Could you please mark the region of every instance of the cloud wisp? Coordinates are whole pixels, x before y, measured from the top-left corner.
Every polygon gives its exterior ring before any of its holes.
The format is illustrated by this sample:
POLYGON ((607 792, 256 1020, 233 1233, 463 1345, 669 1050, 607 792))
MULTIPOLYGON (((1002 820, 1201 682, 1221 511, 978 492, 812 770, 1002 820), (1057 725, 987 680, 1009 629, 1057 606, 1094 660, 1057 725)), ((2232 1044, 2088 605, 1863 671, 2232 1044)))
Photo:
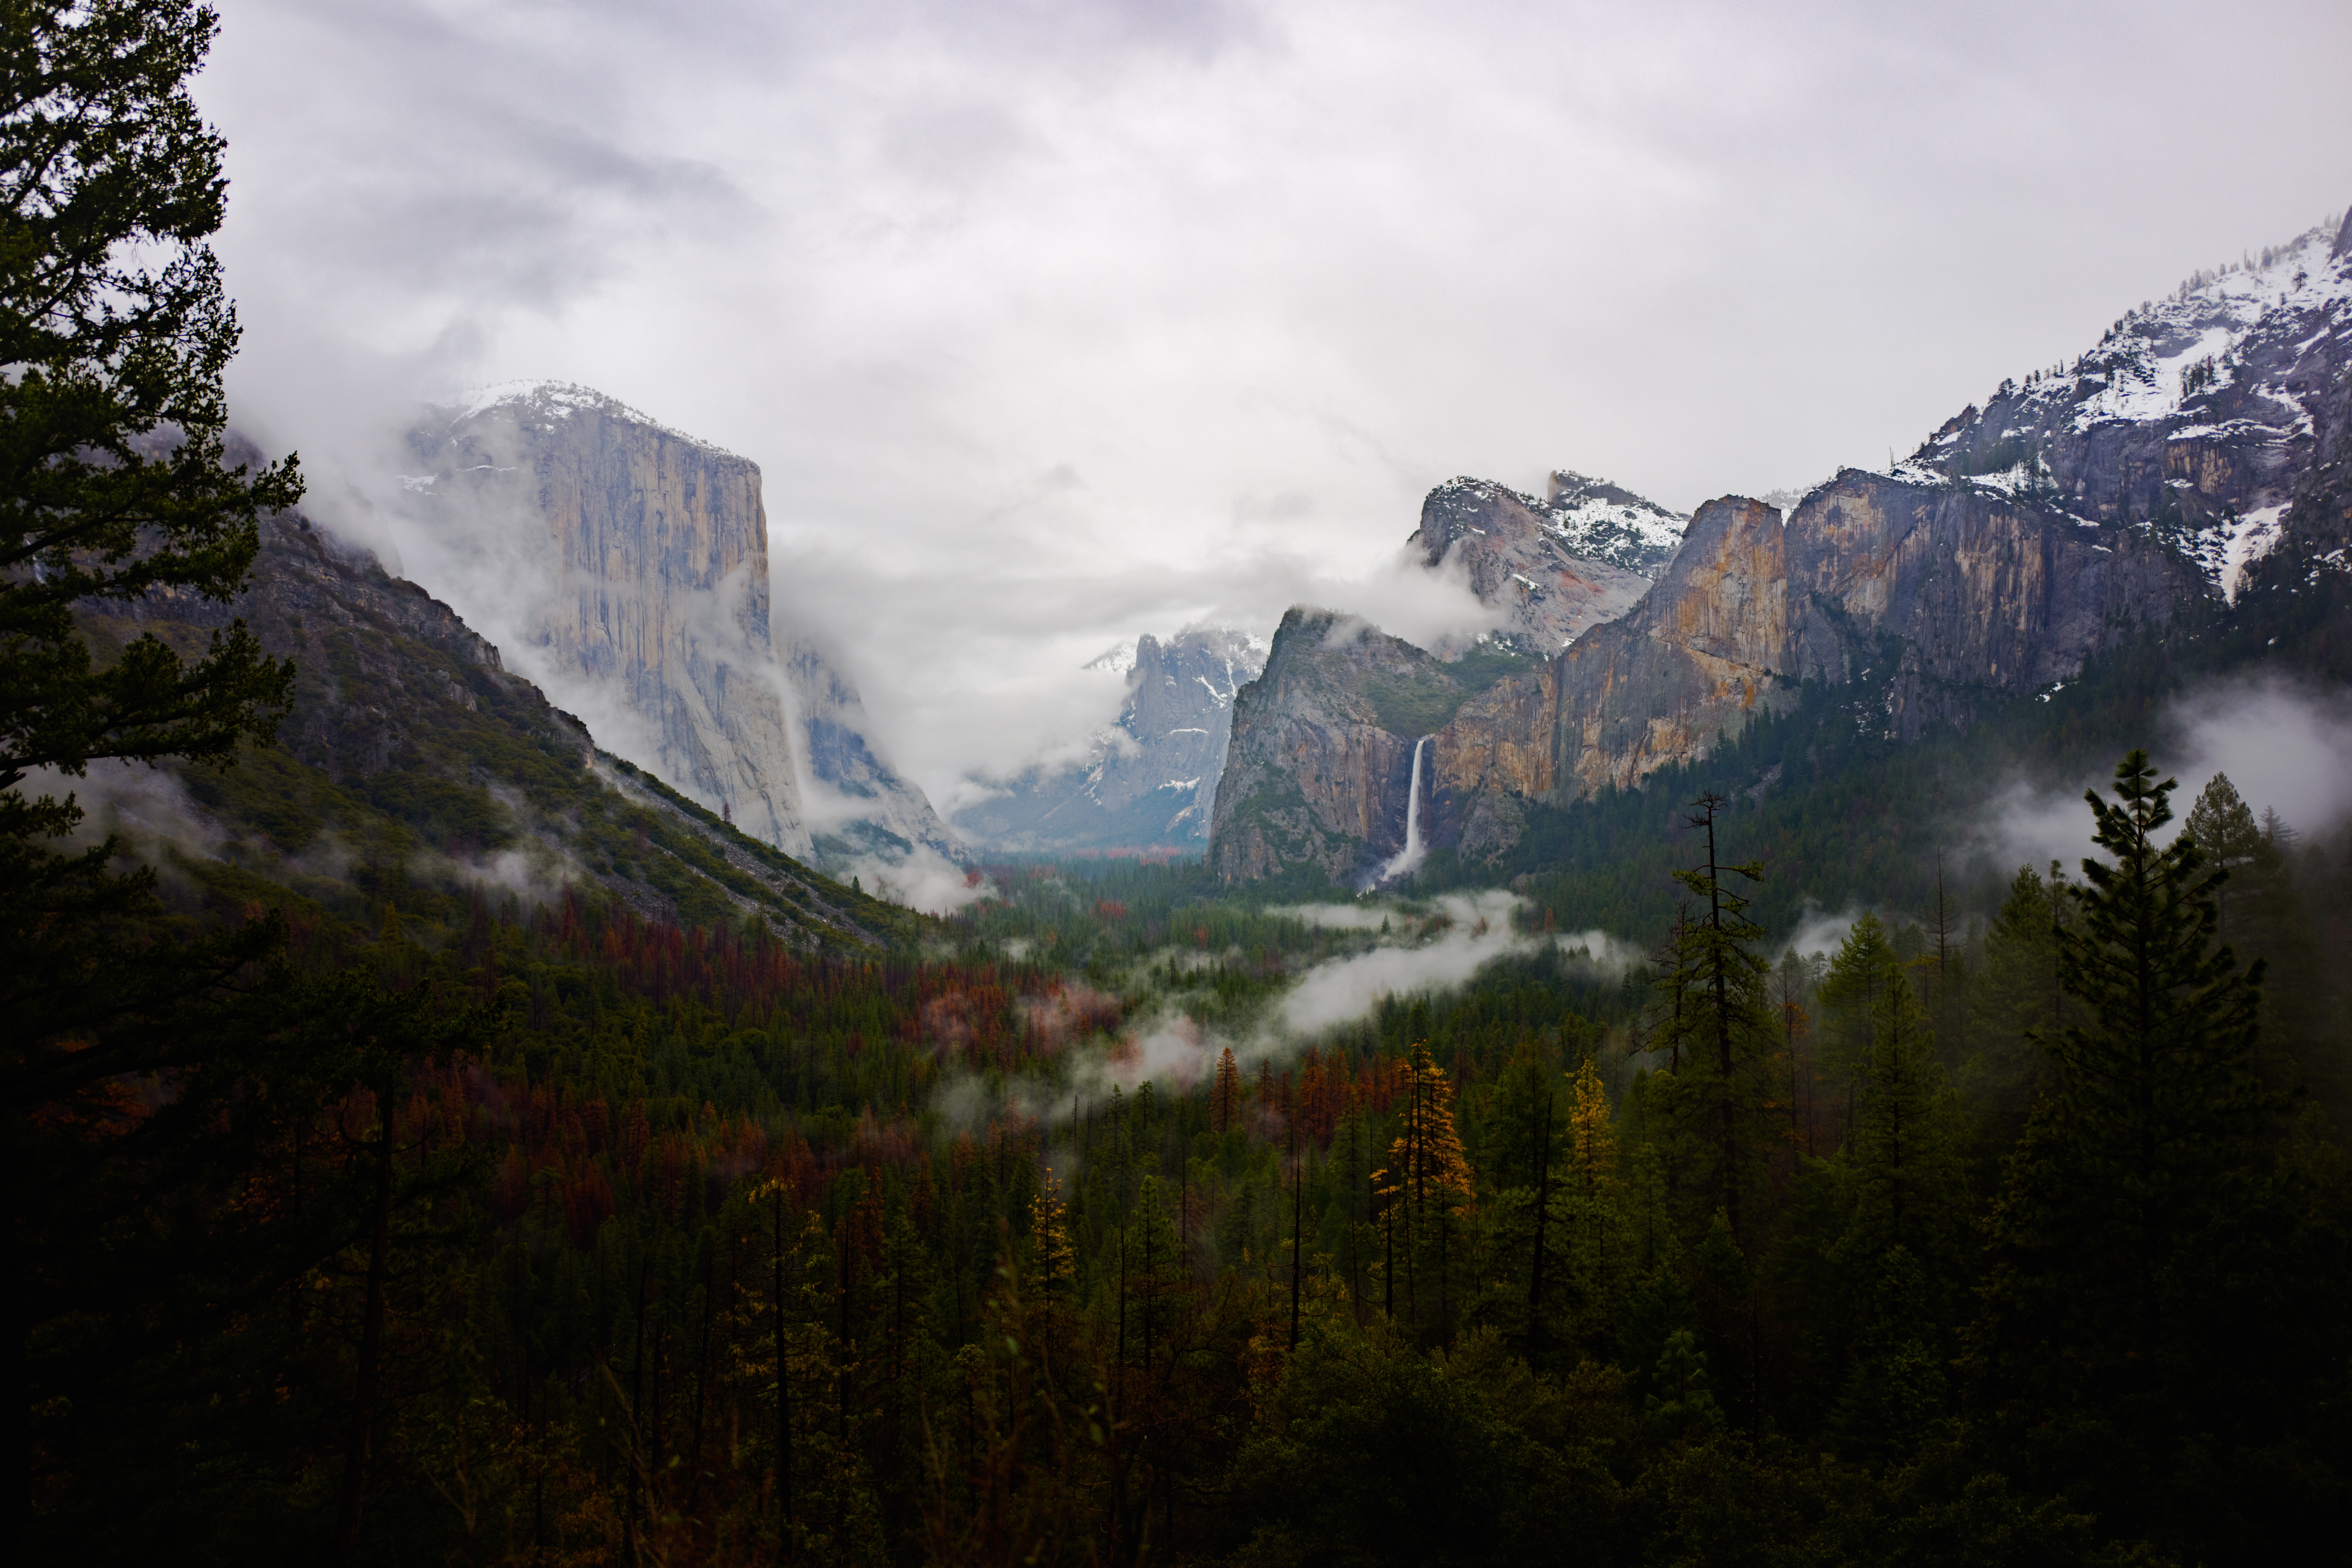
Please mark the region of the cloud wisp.
MULTIPOLYGON (((2201 792, 2217 773, 2224 773, 2257 816, 2272 809, 2290 826, 2305 832, 2327 830, 2352 816, 2352 700, 2268 676, 2212 683, 2189 691, 2167 710, 2149 752, 2162 776, 2179 781, 2172 797, 2175 818, 2162 837, 2177 834, 2201 792)), ((2109 771, 2058 787, 2014 779, 2000 790, 1968 830, 1964 840, 2007 868, 2058 862, 2072 874, 2084 857, 2094 854, 2094 819, 2084 795, 2092 787, 2112 799, 2109 771)))

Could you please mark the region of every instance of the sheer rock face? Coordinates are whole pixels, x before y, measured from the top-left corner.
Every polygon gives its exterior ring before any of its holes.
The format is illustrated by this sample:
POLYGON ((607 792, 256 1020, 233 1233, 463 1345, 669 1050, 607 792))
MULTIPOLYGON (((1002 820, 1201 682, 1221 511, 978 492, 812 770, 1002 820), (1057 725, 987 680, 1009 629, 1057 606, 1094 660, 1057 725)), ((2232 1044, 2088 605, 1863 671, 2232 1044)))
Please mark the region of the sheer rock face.
POLYGON ((1607 784, 1630 784, 1656 768, 1702 750, 1719 729, 1736 725, 1776 683, 1781 673, 1788 627, 1785 533, 1780 514, 1759 501, 1731 498, 1707 503, 1695 515, 1680 552, 1662 580, 1630 615, 1566 649, 1557 662, 1552 797, 1590 794, 1607 784))
POLYGON ((1565 473, 1553 476, 1554 497, 1548 502, 1488 481, 1459 478, 1435 488, 1424 500, 1419 527, 1407 543, 1428 570, 1459 568, 1481 602, 1506 613, 1504 631, 1531 650, 1549 657, 1594 626, 1616 618, 1640 598, 1685 520, 1613 487, 1565 473))
POLYGON ((1299 865, 1311 865, 1336 880, 1403 847, 1412 753, 1419 736, 1405 734, 1417 698, 1443 687, 1444 665, 1433 655, 1354 618, 1296 607, 1285 614, 1261 676, 1241 689, 1234 704, 1231 743, 1215 797, 1211 866, 1227 881, 1257 879, 1299 865))
POLYGON ((2149 623, 2161 624, 2210 592, 2194 563, 2140 529, 2091 524, 2048 506, 1972 486, 1923 485, 1850 469, 1808 497, 1786 521, 1764 504, 1734 497, 1702 507, 1672 570, 1635 611, 1562 653, 1554 760, 1557 800, 1635 784, 1659 767, 1701 756, 1721 733, 1735 732, 1761 707, 1785 705, 1803 679, 1881 689, 1888 732, 1912 739, 1936 724, 1969 722, 1990 702, 2025 695, 2078 673, 2089 658, 2149 623))
POLYGON ((428 538, 408 567, 441 588, 551 696, 581 714, 604 744, 761 838, 793 852, 951 842, 919 793, 898 779, 863 741, 856 694, 814 648, 793 640, 780 661, 771 633, 766 527, 757 465, 675 432, 593 391, 556 383, 489 390, 464 406, 437 410, 409 437, 425 473, 404 479, 428 538))
POLYGON ((1511 675, 1467 700, 1433 738, 1432 795, 1424 803, 1427 839, 1433 846, 1455 848, 1469 858, 1486 858, 1517 840, 1525 826, 1521 801, 1550 799, 1557 786, 1553 738, 1557 722, 1559 666, 1549 659, 1522 673, 1511 675))
POLYGON ((1232 728, 1235 693, 1263 668, 1268 647, 1263 640, 1232 629, 1196 627, 1163 642, 1148 635, 1111 651, 1087 667, 1126 682, 1128 695, 1117 722, 1094 737, 1078 761, 1058 766, 1035 766, 1006 781, 980 780, 992 793, 953 815, 958 829, 977 842, 1027 853, 1093 848, 1191 848, 1204 845, 1232 728))

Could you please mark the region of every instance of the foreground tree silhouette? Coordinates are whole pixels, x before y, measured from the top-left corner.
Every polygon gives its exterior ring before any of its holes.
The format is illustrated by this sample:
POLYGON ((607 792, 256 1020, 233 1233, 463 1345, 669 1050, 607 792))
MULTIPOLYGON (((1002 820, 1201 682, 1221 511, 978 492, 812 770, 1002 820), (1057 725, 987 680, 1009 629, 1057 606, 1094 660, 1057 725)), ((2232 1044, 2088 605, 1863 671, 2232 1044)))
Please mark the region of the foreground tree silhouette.
POLYGON ((2302 1261, 2294 1208, 2273 1152, 2280 1105, 2252 1073, 2261 965, 2242 973, 2229 946, 2214 942, 2219 883, 2193 834, 2158 844, 2174 787, 2136 750, 2116 768, 2115 802, 2089 794, 2105 860, 2085 859, 2074 921, 2055 928, 2061 980, 2084 1010, 2084 1021, 2043 1042, 2053 1056, 2058 1087, 2036 1109, 1990 1223, 1992 1270, 1969 1357, 1996 1443, 2021 1476, 2093 1508, 2104 1532, 2210 1561, 2244 1560, 2292 1515, 2252 1522, 2215 1501, 2264 1466, 2252 1456, 2307 1426, 2286 1345, 2341 1314, 2299 1300, 2320 1280, 2302 1261))
POLYGON ((181 0, 30 0, 0 10, 0 356, 12 372, 0 381, 0 1137, 6 1143, 9 1216, 6 1458, 15 1479, 35 1472, 26 1412, 35 1398, 58 1398, 60 1367, 27 1342, 80 1300, 66 1255, 79 1258, 141 1190, 120 1173, 137 1166, 151 1182, 189 1180, 205 1140, 255 1133, 256 1111, 220 1085, 256 1083, 255 1055, 288 1037, 251 1017, 228 1026, 232 979, 276 945, 274 923, 203 938, 160 931, 152 873, 114 874, 111 841, 67 856, 51 847, 81 821, 81 807, 54 784, 101 761, 231 760, 240 741, 267 737, 290 698, 292 666, 269 659, 240 622, 190 658, 143 634, 102 663, 93 657, 77 616, 171 591, 226 601, 241 588, 257 548, 257 516, 299 498, 293 461, 256 471, 224 466, 226 413, 221 378, 238 334, 207 239, 224 216, 223 142, 201 121, 186 89, 217 26, 212 12, 181 0), (61 1161, 103 1149, 108 1168, 78 1190, 58 1180, 61 1161), (140 1116, 137 1101, 222 1105, 219 1117, 140 1116))

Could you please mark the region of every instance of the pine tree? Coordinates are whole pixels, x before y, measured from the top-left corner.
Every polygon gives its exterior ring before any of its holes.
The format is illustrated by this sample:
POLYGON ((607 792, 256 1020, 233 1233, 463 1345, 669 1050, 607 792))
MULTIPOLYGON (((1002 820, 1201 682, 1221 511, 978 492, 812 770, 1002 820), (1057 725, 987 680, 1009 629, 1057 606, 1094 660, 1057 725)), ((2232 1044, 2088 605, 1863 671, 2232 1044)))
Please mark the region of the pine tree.
POLYGON ((2252 1262, 2277 1225, 2265 1144, 2275 1100, 2252 1074, 2261 970, 2242 973, 2229 945, 2215 943, 2219 879, 2193 834, 2159 845, 2174 781, 2158 782, 2145 752, 2133 751, 2116 769, 2115 803, 2090 793, 2103 859, 2085 859, 2074 924, 2057 932, 2061 975, 2084 1014, 2053 1043, 2058 1087, 2035 1111, 1990 1221, 1992 1270, 1969 1357, 1999 1434, 2040 1433, 2030 1451, 2046 1484, 2065 1487, 2117 1531, 2150 1530, 2189 1500, 2169 1479, 2176 1465, 2213 1460, 2210 1434, 2259 1409, 2268 1352, 2240 1353, 2246 1312, 2231 1302, 2267 1298, 2281 1261, 2252 1262))
MULTIPOLYGON (((229 935, 162 937, 152 872, 113 873, 114 843, 63 857, 47 847, 82 816, 73 797, 23 793, 39 768, 79 777, 93 761, 229 760, 243 741, 266 738, 290 697, 292 674, 236 622, 192 659, 142 634, 102 667, 91 656, 80 617, 116 614, 159 589, 226 601, 240 590, 257 548, 257 515, 299 498, 295 467, 226 468, 224 373, 238 333, 208 241, 225 212, 221 139, 201 121, 187 86, 213 39, 215 16, 186 0, 29 0, 0 21, 7 83, 0 118, 0 1130, 9 1180, 5 1463, 15 1477, 28 1474, 27 1409, 58 1407, 24 1352, 57 1309, 56 1289, 86 1300, 67 1263, 90 1238, 65 1167, 97 1159, 108 1204, 136 1203, 142 1172, 155 1196, 221 1170, 225 1131, 250 1133, 255 1108, 238 1100, 265 1075, 286 1079, 268 1115, 299 1115, 306 1071, 274 1054, 290 1036, 256 1017, 217 1032, 231 979, 276 948, 281 928, 267 921, 229 935), (172 1114, 143 1119, 138 1140, 113 1139, 119 1085, 142 1078, 181 1103, 221 1106, 223 1121, 172 1114)), ((199 1268, 200 1256, 149 1245, 140 1302, 199 1268)))
POLYGON ((1067 1231, 1066 1204, 1062 1198, 1059 1176, 1049 1168, 1045 1172, 1039 1191, 1032 1197, 1029 1218, 1032 1279, 1041 1305, 1050 1311, 1057 1299, 1057 1290, 1065 1300, 1075 1277, 1074 1253, 1067 1231))
POLYGON ((2020 867, 1984 938, 1980 983, 1971 990, 1970 1046, 1958 1076, 1975 1109, 1977 1145, 1984 1151, 2004 1151, 2013 1144, 2033 1103, 2044 1092, 2053 1068, 2046 1042, 2053 1042, 2080 1011, 2061 983, 2057 933, 2072 917, 2073 901, 2061 867, 2053 861, 2047 879, 2031 865, 2020 867))
POLYGON ((2242 882, 2266 845, 2253 815, 2225 773, 2216 773, 2189 811, 2183 830, 2196 841, 2205 864, 2224 876, 2212 890, 2216 914, 2215 936, 2226 942, 2231 938, 2231 905, 2237 892, 2229 885, 2232 881, 2242 882))
POLYGON ((1855 1178, 1854 1212, 1847 1245, 1877 1255, 1899 1247, 1949 1280, 1966 1226, 1966 1192, 1958 1142, 1958 1109, 1934 1048, 1930 1021, 1902 970, 1891 970, 1879 1008, 1869 1065, 1871 1089, 1847 1155, 1855 1178))
POLYGON ((1422 1255, 1431 1249, 1441 1322, 1447 1315, 1451 1299, 1450 1271, 1457 1239, 1454 1228, 1455 1212, 1475 1204, 1475 1182, 1452 1112, 1453 1087, 1447 1073, 1432 1059, 1424 1044, 1417 1042, 1412 1047, 1406 1104, 1391 1150, 1392 1185, 1388 1189, 1402 1205, 1403 1228, 1399 1237, 1406 1279, 1408 1315, 1419 1322, 1422 1307, 1422 1255))
POLYGON ((1228 1047, 1223 1048, 1217 1062, 1211 1100, 1212 1130, 1221 1134, 1233 1129, 1237 1112, 1240 1094, 1238 1068, 1232 1048, 1228 1047))
POLYGON ((1824 1065, 1845 1099, 1843 1120, 1835 1135, 1841 1139, 1852 1137, 1867 1089, 1870 1052, 1885 993, 1900 963, 1884 923, 1875 912, 1865 912, 1856 921, 1832 957, 1819 992, 1826 1021, 1822 1054, 1824 1065))
POLYGON ((1637 1261, 1634 1239, 1630 1234, 1615 1133, 1605 1089, 1591 1058, 1582 1058, 1571 1078, 1567 1148, 1552 1201, 1559 1217, 1567 1264, 1572 1338, 1590 1354, 1612 1352, 1622 1321, 1626 1290, 1637 1261))

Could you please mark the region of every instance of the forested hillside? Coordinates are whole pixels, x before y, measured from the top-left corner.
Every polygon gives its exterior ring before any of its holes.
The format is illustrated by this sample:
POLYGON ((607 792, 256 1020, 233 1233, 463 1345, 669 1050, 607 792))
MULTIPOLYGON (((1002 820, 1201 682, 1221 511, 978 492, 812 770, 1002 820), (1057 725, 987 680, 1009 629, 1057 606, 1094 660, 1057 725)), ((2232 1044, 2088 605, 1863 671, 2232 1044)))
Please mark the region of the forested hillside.
MULTIPOLYGON (((1334 903, 1328 880, 1234 893, 1199 862, 972 865, 956 914, 936 919, 843 887, 611 758, 446 607, 309 525, 299 464, 230 444, 221 377, 238 334, 207 239, 222 222, 222 146, 186 95, 215 23, 181 0, 99 0, 10 15, 0 225, 0 1131, 8 1154, 6 1455, 27 1489, 5 1518, 12 1562, 574 1564, 2278 1563, 2337 1556, 2352 1500, 2352 931, 2340 908, 2352 841, 2343 823, 2283 821, 2218 776, 2189 801, 2162 770, 2171 697, 2200 679, 2352 678, 2340 577, 2315 554, 2275 556, 2227 622, 2184 620, 1967 736, 1895 744, 1863 687, 1811 691, 1690 763, 1529 822, 1507 865, 1440 858, 1391 896, 1334 903), (2095 830, 2064 860, 2011 865, 1957 831, 1998 778, 2099 776, 2095 830)), ((2341 509, 2341 469, 2305 492, 2341 509)))

